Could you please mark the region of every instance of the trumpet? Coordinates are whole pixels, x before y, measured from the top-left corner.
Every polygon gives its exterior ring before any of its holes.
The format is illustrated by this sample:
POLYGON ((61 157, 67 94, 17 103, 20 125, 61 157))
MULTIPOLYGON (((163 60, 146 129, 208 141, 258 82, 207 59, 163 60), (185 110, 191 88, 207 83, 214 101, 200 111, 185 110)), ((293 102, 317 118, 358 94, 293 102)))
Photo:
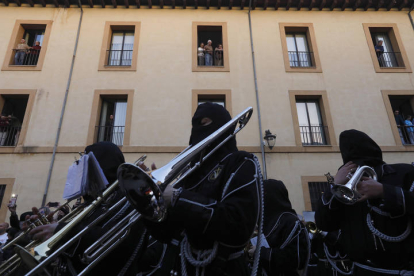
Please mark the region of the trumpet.
MULTIPOLYGON (((118 187, 118 181, 115 181, 95 200, 91 204, 87 206, 67 223, 63 228, 46 241, 33 248, 33 254, 21 247, 18 253, 25 263, 31 270, 26 276, 33 275, 46 270, 46 266, 52 262, 77 241, 92 228, 106 218, 121 206, 126 203, 126 197, 122 198, 89 224, 61 246, 57 248, 53 251, 54 246, 67 236, 69 232, 108 199, 118 187)), ((134 210, 125 218, 113 228, 108 231, 111 232, 110 242, 102 243, 103 238, 108 238, 106 234, 93 244, 94 249, 98 250, 100 254, 95 254, 85 260, 91 263, 78 275, 83 275, 91 269, 124 239, 131 226, 138 221, 140 215, 134 210), (98 243, 102 246, 100 251, 98 243)), ((146 159, 146 155, 143 155, 133 163, 138 164, 142 162, 146 159)))
POLYGON ((318 229, 316 223, 312 221, 309 221, 305 223, 305 226, 309 233, 313 234, 313 235, 322 233, 322 230, 318 229))
POLYGON ((349 181, 344 185, 338 184, 334 184, 331 189, 334 196, 341 202, 345 204, 350 205, 355 204, 361 197, 361 196, 357 189, 357 186, 364 174, 367 174, 371 179, 377 180, 377 175, 375 171, 372 167, 366 166, 362 166, 357 169, 349 181))
POLYGON ((253 108, 249 107, 221 127, 196 145, 192 145, 187 148, 163 167, 149 173, 134 165, 126 163, 121 165, 118 169, 118 178, 120 182, 120 186, 131 204, 147 219, 156 222, 160 222, 164 220, 167 214, 167 210, 163 196, 163 192, 168 185, 176 185, 195 170, 202 165, 205 160, 207 159, 229 140, 245 127, 249 120, 253 112, 253 108), (224 134, 236 127, 238 125, 240 126, 232 132, 232 133, 220 142, 216 147, 212 149, 205 156, 199 157, 200 152, 203 156, 204 150, 224 134))

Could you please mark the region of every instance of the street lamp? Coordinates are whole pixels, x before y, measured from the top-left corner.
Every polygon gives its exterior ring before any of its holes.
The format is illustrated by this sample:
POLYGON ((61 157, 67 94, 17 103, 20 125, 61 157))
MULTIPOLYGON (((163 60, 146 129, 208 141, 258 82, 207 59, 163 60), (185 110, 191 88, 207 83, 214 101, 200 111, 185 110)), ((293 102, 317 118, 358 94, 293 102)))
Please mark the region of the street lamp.
POLYGON ((266 146, 268 146, 271 151, 274 146, 275 146, 276 140, 276 135, 274 135, 269 131, 271 130, 266 130, 265 133, 264 139, 266 142, 264 143, 268 145, 266 146))

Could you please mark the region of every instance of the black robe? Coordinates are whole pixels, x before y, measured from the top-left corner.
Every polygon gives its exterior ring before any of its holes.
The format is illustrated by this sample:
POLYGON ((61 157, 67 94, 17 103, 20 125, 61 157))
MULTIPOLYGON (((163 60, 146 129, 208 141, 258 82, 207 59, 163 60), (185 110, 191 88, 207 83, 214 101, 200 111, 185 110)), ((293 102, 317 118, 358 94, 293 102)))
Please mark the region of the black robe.
POLYGON ((270 247, 270 248, 261 247, 261 266, 269 276, 294 276, 299 275, 297 270, 304 268, 307 261, 309 245, 306 235, 308 235, 304 225, 300 221, 292 207, 288 196, 288 192, 283 182, 275 180, 266 180, 264 183, 264 193, 265 211, 263 232, 270 247), (293 230, 293 235, 285 246, 284 244, 293 230))
MULTIPOLYGON (((354 130, 342 132, 340 139, 340 146, 344 164, 351 161, 359 165, 373 166, 378 176, 378 182, 383 183, 384 198, 359 202, 353 205, 345 205, 336 200, 329 189, 321 197, 315 217, 318 228, 327 231, 341 230, 340 241, 342 247, 352 261, 378 268, 401 270, 413 270, 414 250, 414 234, 412 233, 404 240, 400 242, 389 242, 374 236, 368 226, 367 215, 371 215, 375 228, 389 236, 399 236, 407 229, 408 223, 414 219, 414 195, 410 190, 413 184, 414 176, 414 167, 407 164, 401 164, 387 165, 382 160, 382 154, 378 145, 364 133, 354 130), (388 212, 388 215, 381 215, 371 209, 373 206, 384 212, 388 212)), ((372 275, 368 271, 359 272, 361 268, 355 267, 354 271, 355 275, 372 275)))

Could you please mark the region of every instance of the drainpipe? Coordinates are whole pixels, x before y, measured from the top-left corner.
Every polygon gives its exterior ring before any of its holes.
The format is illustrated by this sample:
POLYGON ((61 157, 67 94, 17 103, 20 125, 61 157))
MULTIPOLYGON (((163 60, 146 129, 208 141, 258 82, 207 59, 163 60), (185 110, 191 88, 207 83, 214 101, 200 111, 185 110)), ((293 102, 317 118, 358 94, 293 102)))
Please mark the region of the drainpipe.
POLYGON ((69 91, 70 86, 73 72, 74 64, 77 50, 80 32, 81 25, 83 16, 83 10, 82 8, 81 1, 79 0, 78 1, 81 13, 79 21, 76 39, 75 46, 72 58, 71 66, 69 75, 65 94, 60 116, 59 123, 56 135, 56 138, 53 150, 52 158, 49 170, 45 189, 42 201, 42 205, 41 206, 45 205, 49 187, 55 159, 56 155, 56 152, 58 144, 65 110, 69 91))
POLYGON ((249 25, 250 37, 252 56, 254 79, 256 98, 257 108, 259 127, 260 143, 262 158, 262 168, 263 178, 267 180, 266 160, 265 156, 265 152, 263 140, 263 134, 261 120, 261 116, 259 99, 258 90, 257 76, 256 69, 255 58, 253 40, 252 34, 251 13, 251 6, 252 0, 250 0, 249 3, 249 9, 248 13, 249 25))
POLYGON ((408 15, 413 28, 414 30, 414 23, 413 19, 411 15, 411 12, 414 8, 414 2, 410 9, 408 15))

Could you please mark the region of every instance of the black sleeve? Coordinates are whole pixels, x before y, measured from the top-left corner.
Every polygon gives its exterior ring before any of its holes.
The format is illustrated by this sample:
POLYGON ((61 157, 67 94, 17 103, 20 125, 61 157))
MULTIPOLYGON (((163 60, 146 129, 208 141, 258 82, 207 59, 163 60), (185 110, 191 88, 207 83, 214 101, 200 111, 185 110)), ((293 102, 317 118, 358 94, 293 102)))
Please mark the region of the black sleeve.
POLYGON ((17 229, 20 229, 20 225, 18 217, 16 213, 12 213, 10 217, 10 226, 17 229))
POLYGON ((230 183, 228 190, 220 202, 200 194, 184 189, 174 207, 174 220, 181 222, 181 226, 197 235, 202 235, 228 245, 241 246, 245 244, 249 239, 255 227, 258 217, 258 189, 255 177, 256 173, 256 168, 255 163, 251 160, 245 160, 233 173, 226 182, 230 183))
POLYGON ((340 214, 339 216, 340 208, 341 203, 336 200, 333 195, 330 188, 327 188, 324 192, 319 201, 317 209, 315 213, 315 221, 319 229, 329 232, 341 229, 340 228, 340 214))

